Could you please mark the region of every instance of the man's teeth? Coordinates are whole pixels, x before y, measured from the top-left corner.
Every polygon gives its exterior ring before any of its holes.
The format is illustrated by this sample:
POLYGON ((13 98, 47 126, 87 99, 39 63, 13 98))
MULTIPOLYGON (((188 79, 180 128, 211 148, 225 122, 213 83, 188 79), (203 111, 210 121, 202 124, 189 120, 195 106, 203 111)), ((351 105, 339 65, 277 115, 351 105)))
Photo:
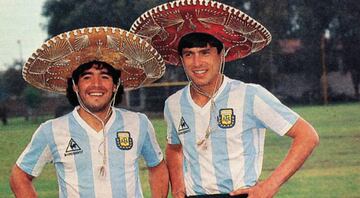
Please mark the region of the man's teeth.
POLYGON ((88 95, 95 96, 102 96, 104 94, 102 93, 91 93, 88 95))
POLYGON ((197 74, 201 74, 205 73, 205 70, 200 70, 199 71, 195 71, 193 72, 197 74))

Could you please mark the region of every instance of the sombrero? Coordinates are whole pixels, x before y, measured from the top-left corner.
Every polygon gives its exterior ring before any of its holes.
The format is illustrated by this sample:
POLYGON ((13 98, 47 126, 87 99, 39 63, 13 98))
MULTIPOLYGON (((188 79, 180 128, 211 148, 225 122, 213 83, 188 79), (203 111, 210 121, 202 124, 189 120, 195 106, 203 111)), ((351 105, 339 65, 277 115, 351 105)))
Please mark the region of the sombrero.
POLYGON ((116 69, 121 70, 121 80, 123 87, 127 90, 135 89, 159 79, 165 73, 165 64, 160 54, 149 44, 144 40, 134 34, 119 28, 107 27, 90 27, 88 28, 78 29, 63 33, 52 38, 47 41, 28 59, 23 68, 22 74, 24 79, 29 83, 38 88, 59 93, 66 93, 67 79, 71 77, 73 71, 80 65, 95 60, 105 62, 111 65, 116 69))
POLYGON ((241 11, 233 7, 215 1, 205 0, 178 0, 160 5, 149 10, 140 16, 133 24, 129 31, 140 35, 154 46, 163 57, 167 63, 177 65, 180 63, 177 51, 178 43, 182 36, 194 32, 201 32, 210 34, 214 36, 224 44, 227 51, 226 61, 230 61, 245 57, 252 53, 256 52, 260 50, 270 43, 271 39, 271 35, 265 27, 241 11))

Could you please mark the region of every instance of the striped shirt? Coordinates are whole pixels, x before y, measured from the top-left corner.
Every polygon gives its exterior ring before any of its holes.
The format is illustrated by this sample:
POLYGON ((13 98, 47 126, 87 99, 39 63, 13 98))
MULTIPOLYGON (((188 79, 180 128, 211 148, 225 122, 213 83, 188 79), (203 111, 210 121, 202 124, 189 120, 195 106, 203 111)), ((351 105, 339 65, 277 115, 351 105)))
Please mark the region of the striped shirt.
POLYGON ((59 188, 59 197, 71 197, 98 198, 107 197, 136 198, 143 197, 140 181, 138 160, 142 155, 148 167, 153 167, 159 164, 164 157, 157 142, 152 124, 144 114, 136 113, 122 109, 113 108, 113 112, 105 127, 107 161, 106 165, 107 175, 102 177, 99 173, 103 162, 104 144, 103 133, 94 131, 79 115, 76 107, 74 111, 62 117, 48 121, 42 124, 33 135, 32 139, 17 161, 17 165, 24 171, 30 175, 37 177, 41 172, 45 164, 51 162, 55 165, 59 188))
POLYGON ((205 106, 201 107, 194 103, 190 95, 189 85, 168 98, 165 103, 164 116, 167 123, 167 138, 169 144, 181 144, 184 156, 184 168, 183 166, 185 184, 187 195, 196 195, 226 193, 230 192, 241 187, 249 187, 255 185, 260 175, 262 167, 264 148, 265 132, 267 128, 282 136, 290 129, 300 116, 284 105, 268 91, 259 85, 245 83, 225 77, 217 95, 214 97, 215 103, 212 109, 210 100, 205 106), (211 132, 206 142, 206 147, 197 145, 197 143, 204 139, 208 127, 211 132))

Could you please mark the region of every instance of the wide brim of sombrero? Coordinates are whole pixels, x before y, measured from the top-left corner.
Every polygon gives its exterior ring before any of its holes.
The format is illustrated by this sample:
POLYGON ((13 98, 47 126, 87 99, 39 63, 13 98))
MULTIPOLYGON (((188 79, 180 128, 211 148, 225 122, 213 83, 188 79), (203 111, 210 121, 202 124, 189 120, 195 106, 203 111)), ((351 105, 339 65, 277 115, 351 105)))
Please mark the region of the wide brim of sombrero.
POLYGON ((264 26, 249 16, 238 9, 215 1, 205 0, 178 0, 160 5, 149 10, 140 16, 133 24, 130 31, 139 35, 150 42, 158 51, 163 57, 166 62, 173 65, 179 65, 180 62, 177 50, 179 40, 185 35, 194 32, 208 33, 214 36, 224 44, 227 51, 226 61, 230 61, 245 57, 252 53, 259 51, 271 42, 271 34, 264 26))
POLYGON ((67 81, 71 77, 72 73, 78 66, 95 60, 105 62, 120 70, 121 74, 120 79, 125 90, 129 90, 138 88, 144 85, 149 84, 160 78, 165 73, 165 64, 160 54, 147 42, 134 34, 119 28, 107 27, 91 27, 78 29, 63 33, 52 38, 47 41, 28 59, 23 68, 22 74, 24 79, 29 83, 38 88, 53 92, 66 93, 67 81))

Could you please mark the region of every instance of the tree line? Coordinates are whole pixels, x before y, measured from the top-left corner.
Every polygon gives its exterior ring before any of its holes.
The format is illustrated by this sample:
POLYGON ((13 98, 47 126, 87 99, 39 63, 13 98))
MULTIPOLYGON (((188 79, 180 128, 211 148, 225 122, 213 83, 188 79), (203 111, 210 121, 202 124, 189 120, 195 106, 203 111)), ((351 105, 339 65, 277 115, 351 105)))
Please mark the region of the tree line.
MULTIPOLYGON (((314 92, 320 92, 319 81, 322 74, 321 53, 325 53, 329 55, 326 63, 329 71, 340 70, 351 73, 357 99, 359 95, 358 87, 360 71, 358 57, 360 42, 360 23, 358 19, 360 14, 360 4, 355 0, 346 0, 342 1, 332 0, 284 0, 262 1, 249 0, 247 1, 225 0, 218 1, 240 9, 260 22, 272 32, 273 42, 259 55, 251 56, 234 64, 247 65, 244 69, 234 67, 227 73, 236 74, 234 77, 244 78, 261 84, 272 90, 278 82, 278 74, 304 73, 315 88, 314 92), (295 54, 283 55, 280 52, 279 40, 300 39, 302 47, 295 54), (321 40, 327 30, 332 36, 326 40, 326 49, 322 51, 321 46, 321 40)), ((168 2, 163 0, 110 0, 106 1, 100 0, 47 0, 44 5, 42 15, 49 20, 46 26, 49 38, 63 32, 78 28, 92 26, 114 26, 129 29, 134 20, 147 10, 157 5, 168 2)))

